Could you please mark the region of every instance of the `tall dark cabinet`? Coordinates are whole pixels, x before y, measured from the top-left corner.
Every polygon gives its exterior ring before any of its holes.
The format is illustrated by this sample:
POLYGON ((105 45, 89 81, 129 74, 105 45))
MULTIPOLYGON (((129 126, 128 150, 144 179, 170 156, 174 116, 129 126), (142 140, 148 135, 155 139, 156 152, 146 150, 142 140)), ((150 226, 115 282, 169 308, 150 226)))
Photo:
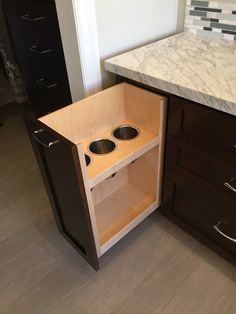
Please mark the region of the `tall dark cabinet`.
POLYGON ((26 82, 28 95, 32 105, 33 111, 36 116, 41 116, 65 106, 72 102, 68 78, 64 56, 57 14, 55 0, 3 0, 3 8, 8 24, 15 52, 26 82))

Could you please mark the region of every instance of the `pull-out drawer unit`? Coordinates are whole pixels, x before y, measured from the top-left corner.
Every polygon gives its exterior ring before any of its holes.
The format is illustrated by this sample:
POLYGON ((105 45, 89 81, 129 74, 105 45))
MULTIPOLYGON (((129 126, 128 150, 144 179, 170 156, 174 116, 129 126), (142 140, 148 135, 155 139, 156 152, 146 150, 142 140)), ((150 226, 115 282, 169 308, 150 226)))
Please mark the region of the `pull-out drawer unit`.
POLYGON ((157 208, 161 204, 162 176, 166 107, 166 98, 156 94, 128 84, 122 83, 81 101, 63 108, 36 120, 26 118, 26 124, 50 198, 59 230, 70 241, 95 269, 99 268, 98 258, 157 208))

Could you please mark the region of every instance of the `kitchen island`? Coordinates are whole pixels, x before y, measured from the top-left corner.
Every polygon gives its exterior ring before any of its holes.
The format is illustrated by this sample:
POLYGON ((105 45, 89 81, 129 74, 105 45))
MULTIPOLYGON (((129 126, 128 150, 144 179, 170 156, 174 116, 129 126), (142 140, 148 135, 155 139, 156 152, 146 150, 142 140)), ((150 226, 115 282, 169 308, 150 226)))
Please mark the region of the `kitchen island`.
POLYGON ((194 34, 182 33, 131 51, 105 61, 105 66, 107 70, 116 74, 124 80, 166 96, 168 100, 163 189, 160 210, 166 217, 194 236, 234 264, 236 264, 236 106, 236 42, 202 37, 194 34))

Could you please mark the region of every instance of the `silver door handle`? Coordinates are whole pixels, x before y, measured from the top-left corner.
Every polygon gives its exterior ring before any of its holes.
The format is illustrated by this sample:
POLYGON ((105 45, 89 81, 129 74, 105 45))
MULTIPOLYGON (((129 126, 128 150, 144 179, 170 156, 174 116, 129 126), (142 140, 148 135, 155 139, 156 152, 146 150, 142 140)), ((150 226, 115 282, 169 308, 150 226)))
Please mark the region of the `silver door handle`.
POLYGON ((32 22, 36 22, 36 21, 45 19, 45 17, 43 16, 38 16, 34 17, 29 15, 31 14, 23 14, 25 15, 21 15, 20 18, 23 20, 32 22))
POLYGON ((231 237, 230 237, 224 233, 219 229, 219 227, 221 223, 221 221, 220 221, 216 224, 218 225, 213 226, 213 228, 214 230, 225 238, 235 243, 236 243, 236 239, 235 239, 231 237))
POLYGON ((229 183, 232 183, 234 180, 235 179, 231 179, 230 182, 225 182, 224 184, 227 188, 236 193, 236 189, 229 183))
POLYGON ((45 131, 43 130, 45 129, 38 129, 40 130, 35 130, 32 135, 34 139, 42 145, 47 148, 51 148, 54 145, 60 142, 61 141, 57 140, 47 143, 49 144, 44 143, 41 139, 37 137, 37 134, 39 134, 45 131))
POLYGON ((48 81, 43 78, 36 80, 37 83, 42 86, 48 89, 50 89, 57 86, 58 84, 57 82, 53 83, 48 82, 48 81))
POLYGON ((28 47, 28 49, 32 52, 40 54, 43 54, 51 52, 52 50, 48 48, 49 49, 41 47, 40 45, 34 44, 28 47))

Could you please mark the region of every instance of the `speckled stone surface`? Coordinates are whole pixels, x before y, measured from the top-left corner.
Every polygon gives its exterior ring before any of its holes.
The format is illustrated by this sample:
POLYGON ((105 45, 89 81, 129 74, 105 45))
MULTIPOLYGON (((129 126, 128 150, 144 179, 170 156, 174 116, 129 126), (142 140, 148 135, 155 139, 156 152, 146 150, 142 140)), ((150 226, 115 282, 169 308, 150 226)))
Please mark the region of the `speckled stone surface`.
POLYGON ((158 89, 202 104, 228 113, 236 116, 236 42, 219 39, 213 39, 202 37, 198 35, 186 33, 182 33, 131 51, 105 61, 105 68, 109 71, 122 76, 158 89))

